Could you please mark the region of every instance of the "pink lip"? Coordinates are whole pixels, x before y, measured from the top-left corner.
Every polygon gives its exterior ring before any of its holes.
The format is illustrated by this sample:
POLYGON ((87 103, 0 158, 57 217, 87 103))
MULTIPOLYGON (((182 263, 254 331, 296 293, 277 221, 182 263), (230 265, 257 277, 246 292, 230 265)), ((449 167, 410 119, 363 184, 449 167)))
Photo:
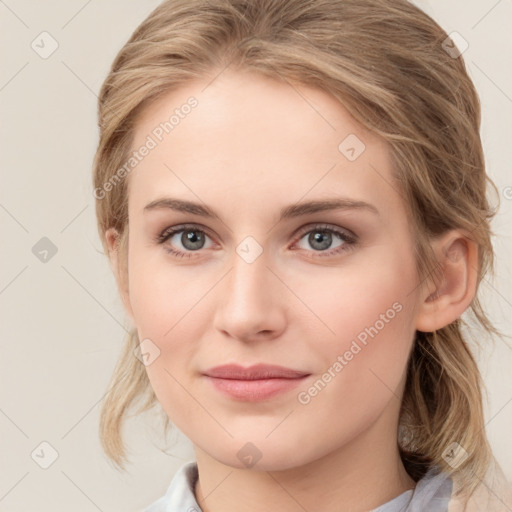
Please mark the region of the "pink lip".
POLYGON ((229 364, 212 368, 204 372, 204 374, 216 389, 231 396, 233 398, 245 401, 255 401, 264 400, 294 388, 306 377, 311 374, 283 367, 272 365, 260 364, 245 368, 241 366, 229 364))

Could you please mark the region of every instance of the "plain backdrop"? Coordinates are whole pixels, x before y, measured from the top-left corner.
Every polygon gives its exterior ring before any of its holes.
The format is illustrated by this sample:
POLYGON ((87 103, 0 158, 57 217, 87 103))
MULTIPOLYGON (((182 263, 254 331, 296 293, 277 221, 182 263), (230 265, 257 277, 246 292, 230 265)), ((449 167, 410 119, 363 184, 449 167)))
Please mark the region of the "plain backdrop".
MULTIPOLYGON (((0 278, 1 336, 0 383, 0 511, 140 511, 163 494, 176 470, 194 456, 189 443, 177 431, 164 443, 156 414, 147 414, 129 421, 125 431, 132 461, 126 473, 116 472, 101 450, 98 435, 99 405, 124 340, 127 323, 113 278, 96 231, 90 167, 98 139, 96 113, 98 92, 115 55, 136 27, 160 2, 156 0, 59 0, 44 2, 24 0, 0 0, 0 45, 2 49, 0 74, 1 160, 0 214, 2 259, 0 278), (53 45, 59 45, 47 59, 40 56, 53 45)), ((507 333, 512 331, 511 225, 512 221, 511 127, 512 109, 512 2, 505 0, 417 1, 418 5, 439 22, 448 33, 456 31, 470 44, 463 56, 480 95, 483 109, 482 135, 488 169, 501 195, 501 209, 493 224, 498 261, 495 279, 483 281, 486 303, 497 326, 507 333)), ((499 339, 477 355, 490 394, 486 412, 486 427, 493 449, 508 478, 512 477, 512 349, 499 339)))

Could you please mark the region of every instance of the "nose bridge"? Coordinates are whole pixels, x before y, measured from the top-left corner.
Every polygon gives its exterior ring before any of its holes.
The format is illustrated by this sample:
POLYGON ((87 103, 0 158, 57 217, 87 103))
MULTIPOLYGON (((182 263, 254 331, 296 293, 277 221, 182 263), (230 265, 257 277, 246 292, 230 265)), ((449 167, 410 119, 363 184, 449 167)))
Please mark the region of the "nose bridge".
POLYGON ((216 328, 227 333, 238 339, 247 339, 261 331, 272 332, 276 333, 281 330, 284 320, 282 306, 278 301, 275 278, 267 267, 269 259, 263 251, 256 255, 256 247, 249 245, 253 242, 247 241, 248 245, 240 244, 233 256, 231 270, 226 277, 219 300, 216 315, 216 328))
POLYGON ((268 261, 267 256, 262 253, 253 259, 252 248, 245 254, 240 250, 243 244, 240 244, 232 261, 233 265, 228 280, 226 295, 227 302, 232 302, 231 307, 236 306, 239 310, 243 306, 258 308, 271 302, 271 294, 269 288, 269 274, 271 274, 267 267, 268 261), (251 254, 250 258, 246 257, 251 254))

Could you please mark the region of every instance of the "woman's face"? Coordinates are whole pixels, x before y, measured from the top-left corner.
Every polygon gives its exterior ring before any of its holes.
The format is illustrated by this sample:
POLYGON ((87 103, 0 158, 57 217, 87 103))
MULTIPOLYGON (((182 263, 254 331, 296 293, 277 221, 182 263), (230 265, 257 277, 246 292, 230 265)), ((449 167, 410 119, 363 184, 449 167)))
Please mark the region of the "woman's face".
POLYGON ((385 144, 359 126, 333 98, 320 90, 295 86, 250 73, 227 70, 212 82, 210 78, 188 84, 153 103, 137 122, 133 146, 138 161, 129 175, 129 226, 128 307, 139 334, 147 372, 153 388, 168 417, 197 447, 226 465, 274 470, 295 467, 353 445, 364 435, 377 445, 396 436, 396 427, 407 362, 416 327, 419 293, 412 238, 404 203, 392 176, 391 160, 385 144))

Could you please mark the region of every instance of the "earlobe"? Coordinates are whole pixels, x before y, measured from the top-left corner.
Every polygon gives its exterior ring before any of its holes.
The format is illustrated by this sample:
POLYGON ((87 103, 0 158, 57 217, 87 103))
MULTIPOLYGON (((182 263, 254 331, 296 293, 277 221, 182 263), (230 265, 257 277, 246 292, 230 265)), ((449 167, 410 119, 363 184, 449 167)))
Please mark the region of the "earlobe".
POLYGON ((440 266, 440 278, 435 280, 429 279, 424 286, 417 318, 416 329, 425 332, 432 332, 449 324, 461 316, 471 303, 476 293, 478 266, 478 248, 475 242, 459 231, 450 231, 433 242, 432 246, 440 266))
POLYGON ((133 323, 134 319, 129 297, 129 293, 127 269, 123 268, 120 252, 120 233, 114 228, 110 228, 105 232, 105 236, 109 253, 108 255, 116 281, 118 289, 120 295, 125 309, 133 323))

